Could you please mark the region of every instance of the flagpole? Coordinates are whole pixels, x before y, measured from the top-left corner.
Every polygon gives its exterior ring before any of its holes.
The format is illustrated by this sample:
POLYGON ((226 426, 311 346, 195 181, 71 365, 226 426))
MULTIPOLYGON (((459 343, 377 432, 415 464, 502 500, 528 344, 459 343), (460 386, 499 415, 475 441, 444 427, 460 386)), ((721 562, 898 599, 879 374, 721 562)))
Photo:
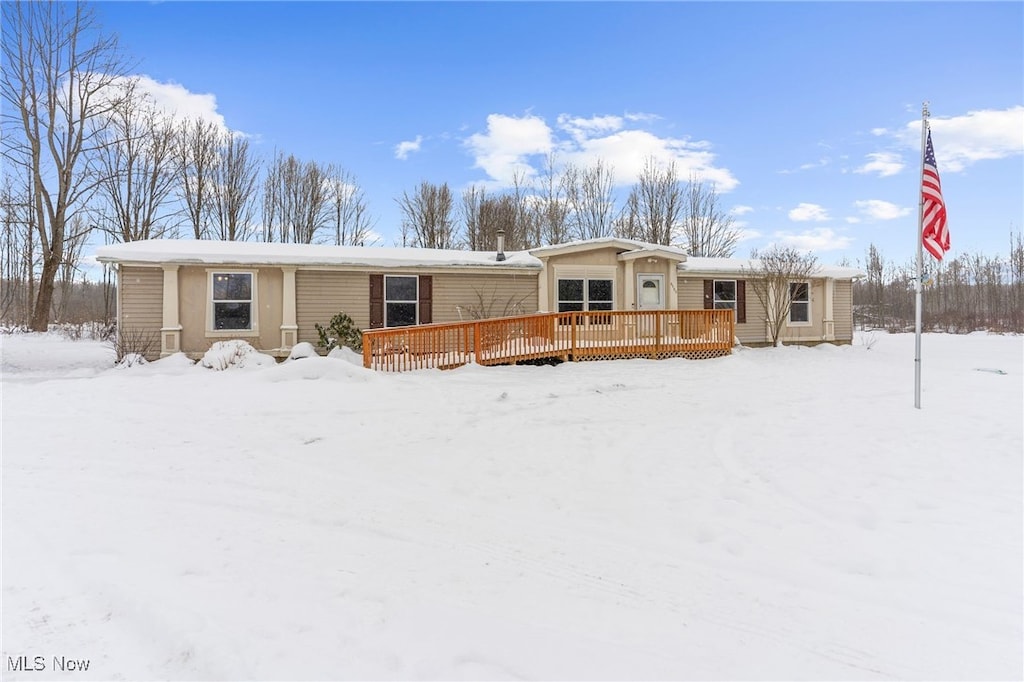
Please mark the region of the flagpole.
POLYGON ((916 235, 916 267, 917 271, 915 281, 915 374, 914 407, 919 410, 921 406, 921 347, 922 325, 922 311, 923 243, 923 220, 924 198, 922 190, 925 174, 925 151, 929 113, 928 104, 926 100, 922 105, 921 173, 918 185, 919 207, 916 235))

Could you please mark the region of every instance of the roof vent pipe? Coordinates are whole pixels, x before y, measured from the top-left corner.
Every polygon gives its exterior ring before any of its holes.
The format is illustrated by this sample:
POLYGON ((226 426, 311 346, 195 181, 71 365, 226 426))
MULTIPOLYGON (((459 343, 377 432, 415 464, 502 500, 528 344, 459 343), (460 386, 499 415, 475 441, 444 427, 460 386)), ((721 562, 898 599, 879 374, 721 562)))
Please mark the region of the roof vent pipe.
POLYGON ((506 257, 504 251, 505 233, 503 229, 499 229, 497 232, 497 250, 496 261, 500 262, 506 260, 506 257))

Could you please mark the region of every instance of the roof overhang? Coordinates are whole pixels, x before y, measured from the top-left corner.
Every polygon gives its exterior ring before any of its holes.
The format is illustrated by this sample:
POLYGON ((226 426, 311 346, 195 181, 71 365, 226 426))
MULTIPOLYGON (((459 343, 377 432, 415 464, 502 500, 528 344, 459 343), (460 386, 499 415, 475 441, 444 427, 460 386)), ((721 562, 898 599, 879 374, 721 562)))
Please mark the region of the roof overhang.
POLYGON ((620 253, 617 258, 621 261, 629 261, 644 258, 661 258, 678 263, 686 261, 687 255, 675 249, 655 247, 651 248, 646 248, 620 253))
POLYGON ((102 263, 151 266, 166 265, 290 266, 303 268, 398 269, 505 272, 539 272, 543 266, 540 261, 525 252, 509 252, 504 261, 498 261, 495 252, 483 252, 387 247, 342 247, 330 245, 316 245, 249 242, 229 242, 206 240, 152 240, 102 246, 97 249, 96 260, 102 263))
POLYGON ((618 258, 623 259, 623 254, 635 253, 634 258, 658 256, 671 259, 678 262, 685 261, 687 257, 686 252, 675 247, 666 246, 633 240, 614 237, 603 237, 535 248, 529 251, 530 255, 542 259, 562 255, 586 252, 602 249, 613 248, 620 252, 618 258))

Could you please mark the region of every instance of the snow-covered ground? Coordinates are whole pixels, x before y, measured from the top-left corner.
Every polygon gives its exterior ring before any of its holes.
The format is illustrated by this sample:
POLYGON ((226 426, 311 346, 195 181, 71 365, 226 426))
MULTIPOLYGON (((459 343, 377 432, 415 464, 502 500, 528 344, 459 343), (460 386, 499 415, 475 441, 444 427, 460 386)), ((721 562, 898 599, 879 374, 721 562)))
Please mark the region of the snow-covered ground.
POLYGON ((844 347, 748 349, 718 360, 623 361, 375 375, 342 359, 312 357, 275 366, 213 371, 174 358, 129 369, 110 369, 112 354, 104 345, 35 335, 3 336, 2 666, 4 679, 740 679, 1019 679, 1024 676, 1022 342, 1021 336, 925 336, 922 410, 913 409, 913 335, 881 335, 844 347), (89 661, 87 673, 53 670, 60 660, 89 661))

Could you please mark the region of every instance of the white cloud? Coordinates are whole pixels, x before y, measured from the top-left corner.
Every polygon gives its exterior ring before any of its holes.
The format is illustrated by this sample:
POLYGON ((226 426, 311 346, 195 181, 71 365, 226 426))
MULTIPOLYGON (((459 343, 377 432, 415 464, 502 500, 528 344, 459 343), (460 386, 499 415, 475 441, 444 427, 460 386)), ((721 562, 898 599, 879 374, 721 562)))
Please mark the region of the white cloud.
POLYGON ((801 251, 819 252, 846 249, 852 244, 852 238, 838 234, 830 228, 816 228, 811 230, 798 233, 786 232, 775 232, 773 236, 778 243, 784 246, 789 246, 801 251))
POLYGON ((737 216, 744 215, 750 213, 754 211, 753 207, 745 205, 736 205, 731 209, 731 213, 737 216))
POLYGON ((733 225, 740 228, 737 240, 739 242, 751 241, 762 237, 762 233, 758 231, 750 229, 745 229, 742 223, 737 223, 733 225))
POLYGON ((211 122, 224 130, 228 130, 224 116, 217 111, 216 95, 209 93, 193 93, 180 84, 172 82, 162 83, 146 75, 136 75, 117 79, 116 84, 124 83, 130 79, 135 79, 137 91, 148 94, 159 109, 177 119, 198 118, 211 122))
POLYGON ((899 173, 905 167, 900 153, 888 152, 867 153, 867 158, 871 160, 854 170, 855 173, 865 174, 870 173, 878 173, 879 177, 888 177, 899 173))
POLYGON ((800 203, 797 207, 789 211, 788 216, 791 220, 798 222, 803 222, 814 221, 819 222, 829 220, 829 216, 827 210, 823 207, 819 205, 810 203, 800 203))
POLYGON ((558 163, 590 167, 600 160, 612 169, 614 184, 627 187, 635 182, 648 156, 663 164, 674 162, 679 178, 685 181, 692 175, 716 187, 719 192, 728 192, 740 184, 729 170, 716 166, 710 142, 658 136, 641 126, 656 117, 646 114, 628 114, 624 116, 595 116, 584 118, 563 114, 556 119, 556 129, 552 129, 542 118, 530 114, 520 118, 492 113, 488 118, 487 132, 471 135, 464 143, 475 158, 475 165, 485 171, 490 178, 483 185, 508 186, 515 173, 531 178, 537 172, 533 164, 541 165, 538 156, 554 152, 558 163))
POLYGON ((530 115, 520 118, 498 114, 492 114, 487 117, 487 132, 473 134, 464 142, 476 159, 475 165, 485 171, 492 180, 492 184, 510 184, 517 173, 530 178, 537 173, 527 160, 531 156, 548 154, 554 147, 551 129, 542 118, 530 115))
POLYGON ((400 160, 406 160, 410 153, 417 152, 420 150, 423 139, 422 135, 417 135, 415 139, 411 141, 403 141, 395 146, 395 157, 400 160))
POLYGON ((623 118, 618 116, 596 116, 586 119, 562 114, 557 117, 557 126, 571 134, 576 140, 581 141, 596 134, 612 132, 622 129, 623 124, 623 118))
POLYGON ((634 122, 653 122, 661 119, 662 117, 656 114, 637 112, 630 113, 628 112, 623 116, 627 121, 634 122))
POLYGON ((882 200, 873 199, 853 202, 860 212, 865 216, 873 220, 890 220, 906 216, 910 214, 913 209, 906 207, 901 207, 893 203, 882 200))
MULTIPOLYGON (((1024 154, 1024 106, 1019 105, 1008 109, 971 111, 964 115, 944 118, 936 117, 930 119, 933 140, 939 171, 958 172, 979 161, 1005 158, 1024 154)), ((919 154, 921 139, 921 121, 917 119, 908 123, 901 129, 883 132, 919 154)))
POLYGON ((799 168, 801 170, 808 170, 812 169, 826 166, 830 163, 830 159, 826 157, 822 157, 816 162, 802 164, 799 168))

